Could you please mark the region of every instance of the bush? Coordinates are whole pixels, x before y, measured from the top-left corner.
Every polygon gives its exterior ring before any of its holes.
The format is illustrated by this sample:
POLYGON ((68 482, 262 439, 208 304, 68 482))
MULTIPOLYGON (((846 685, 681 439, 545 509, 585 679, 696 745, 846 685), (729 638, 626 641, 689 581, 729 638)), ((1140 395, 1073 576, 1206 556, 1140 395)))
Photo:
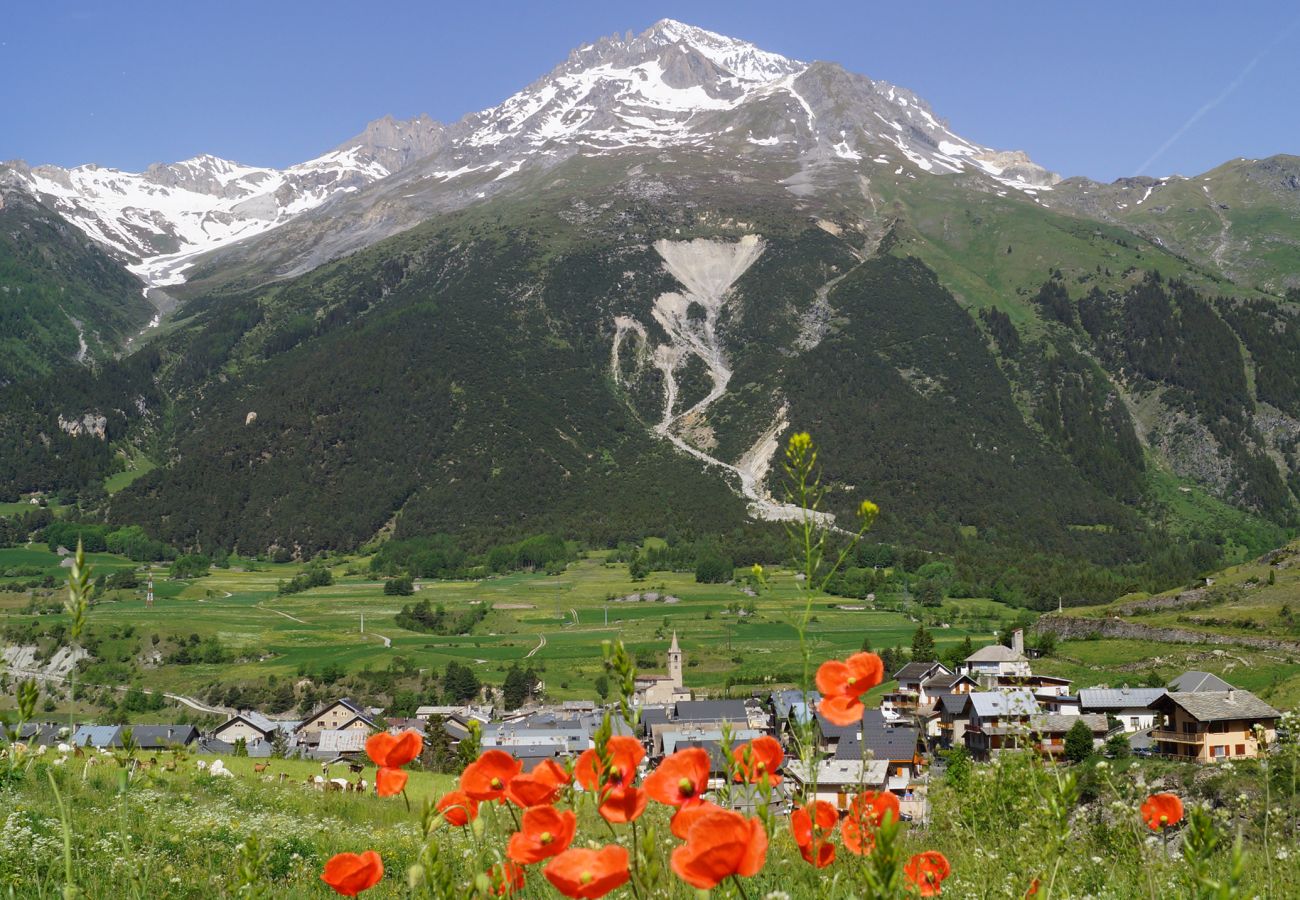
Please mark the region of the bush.
POLYGON ((396 596, 409 596, 415 593, 411 576, 399 576, 388 580, 384 583, 383 592, 385 595, 396 596))
POLYGON ((697 583, 725 583, 731 581, 734 575, 734 565, 732 560, 715 553, 707 553, 700 556, 695 566, 695 579, 697 583))

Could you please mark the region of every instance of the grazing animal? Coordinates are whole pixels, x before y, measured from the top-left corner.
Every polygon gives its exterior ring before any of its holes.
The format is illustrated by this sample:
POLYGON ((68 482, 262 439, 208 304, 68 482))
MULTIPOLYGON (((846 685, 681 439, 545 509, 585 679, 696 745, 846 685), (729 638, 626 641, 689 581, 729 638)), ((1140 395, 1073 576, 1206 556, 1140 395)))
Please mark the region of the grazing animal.
POLYGON ((282 772, 278 774, 278 781, 281 783, 287 781, 289 777, 288 773, 282 772))
POLYGON ((318 775, 310 779, 310 782, 315 789, 322 791, 326 790, 326 781, 324 776, 318 775))
POLYGON ((264 772, 270 767, 270 762, 265 762, 267 763, 254 764, 253 769, 254 773, 259 774, 264 772))
POLYGON ((346 784, 345 780, 341 785, 339 780, 332 779, 324 783, 326 792, 340 791, 341 792, 346 784))
POLYGON ((196 764, 197 768, 200 772, 207 770, 208 764, 206 760, 199 759, 196 764))
POLYGON ((364 764, 359 762, 351 762, 349 765, 350 772, 354 774, 359 774, 364 771, 364 764))
POLYGON ((85 754, 84 749, 78 745, 73 750, 73 755, 77 758, 84 758, 85 754))

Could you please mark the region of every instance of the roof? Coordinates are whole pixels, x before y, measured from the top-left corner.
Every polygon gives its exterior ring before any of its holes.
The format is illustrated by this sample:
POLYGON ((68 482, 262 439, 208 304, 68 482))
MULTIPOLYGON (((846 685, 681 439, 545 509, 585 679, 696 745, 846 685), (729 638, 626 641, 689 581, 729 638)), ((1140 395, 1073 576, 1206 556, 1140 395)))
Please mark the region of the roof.
POLYGON ((965 707, 970 696, 967 692, 957 694, 943 694, 938 697, 945 712, 951 715, 959 715, 965 707))
POLYGON ((1047 714, 1039 716, 1034 716, 1029 719, 1028 728, 1030 732, 1055 733, 1069 731, 1075 723, 1082 721, 1095 733, 1105 733, 1108 729, 1107 717, 1103 714, 1047 714))
POLYGON ((1167 691, 1163 688, 1131 688, 1126 687, 1117 689, 1080 689, 1079 694, 1080 707, 1087 709, 1108 710, 1118 710, 1139 707, 1147 707, 1167 691))
POLYGON ((641 723, 648 728, 654 725, 660 725, 668 723, 669 717, 667 710, 660 707, 644 707, 641 711, 641 723))
POLYGON ((336 754, 361 752, 364 748, 368 735, 355 729, 348 729, 344 730, 321 730, 318 752, 336 754))
POLYGON ((939 693, 949 690, 959 683, 964 681, 974 686, 979 684, 967 674, 936 674, 926 680, 923 685, 932 693, 939 693))
POLYGON ((1036 714, 1041 711, 1038 701, 1032 692, 1025 690, 1005 692, 972 692, 969 696, 976 714, 982 717, 1010 716, 1024 716, 1036 714))
POLYGON ((845 736, 836 747, 835 759, 840 760, 863 759, 865 750, 868 759, 893 761, 904 760, 912 760, 916 755, 918 740, 917 729, 910 727, 867 727, 861 739, 856 735, 845 736))
MULTIPOLYGON (((883 786, 888 778, 889 760, 859 760, 835 759, 822 761, 817 765, 816 776, 819 789, 846 785, 874 787, 883 786)), ((801 783, 807 783, 807 767, 802 759, 794 759, 787 762, 785 768, 786 773, 801 783)))
POLYGON ((299 724, 299 727, 308 724, 325 712, 337 705, 342 705, 356 715, 349 722, 359 718, 372 728, 378 729, 379 725, 367 711, 359 707, 349 698, 339 698, 319 706, 299 724))
POLYGON ((121 726, 81 725, 77 729, 72 738, 73 745, 101 748, 110 746, 117 737, 121 726))
POLYGON ((906 680, 913 681, 923 679, 931 675, 936 668, 947 670, 942 664, 936 661, 916 661, 905 664, 894 676, 894 680, 901 682, 906 680))
POLYGON ((706 700, 704 701, 678 701, 675 710, 675 719, 686 721, 729 721, 737 723, 747 723, 749 718, 745 702, 741 700, 706 700))
MULTIPOLYGON (((668 729, 661 736, 664 754, 668 755, 680 749, 699 746, 709 750, 713 755, 713 749, 717 749, 716 763, 722 759, 720 747, 723 735, 721 729, 700 729, 688 728, 680 730, 668 729)), ((741 729, 732 731, 731 737, 734 748, 761 736, 761 732, 749 729, 741 729)))
POLYGON ((194 725, 138 725, 130 727, 132 740, 135 745, 141 749, 188 745, 198 738, 199 734, 194 725))
POLYGON ((977 650, 966 658, 965 662, 998 662, 1027 661, 1023 654, 1001 644, 992 644, 977 650))
POLYGON ((1228 691, 1171 692, 1152 702, 1157 704, 1167 700, 1180 706, 1194 718, 1200 722, 1240 719, 1277 719, 1282 714, 1247 690, 1235 689, 1228 691))
POLYGON ((1171 681, 1169 687, 1171 692, 1226 691, 1233 689, 1233 685, 1210 673, 1189 670, 1171 681))

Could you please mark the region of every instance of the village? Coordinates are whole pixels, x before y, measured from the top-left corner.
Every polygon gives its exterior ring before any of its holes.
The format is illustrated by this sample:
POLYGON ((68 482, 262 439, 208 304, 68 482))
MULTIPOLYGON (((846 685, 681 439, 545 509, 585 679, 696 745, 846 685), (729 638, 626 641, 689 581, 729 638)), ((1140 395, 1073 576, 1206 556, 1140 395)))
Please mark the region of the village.
MULTIPOLYGON (((774 808, 788 813, 794 795, 812 794, 843 812, 861 790, 888 791, 897 796, 904 819, 925 822, 929 779, 936 768, 942 770, 953 748, 962 748, 975 763, 990 761, 1007 750, 1030 750, 1049 760, 1065 761, 1082 738, 1087 755, 1127 747, 1126 753, 1204 763, 1260 757, 1275 743, 1281 713, 1254 695, 1208 673, 1188 671, 1165 687, 1073 688, 1069 679, 1035 674, 1019 629, 1007 645, 991 644, 975 651, 953 670, 938 661, 912 660, 895 672, 878 708, 867 708, 860 723, 836 726, 817 711, 818 693, 786 688, 743 698, 699 698, 683 684, 684 656, 675 633, 667 653, 667 674, 636 677, 634 728, 614 705, 608 709, 614 734, 633 735, 643 742, 648 768, 682 748, 706 749, 712 764, 711 789, 727 783, 727 750, 762 736, 774 736, 785 747, 787 759, 774 808), (814 734, 819 761, 811 772, 796 747, 800 735, 814 734)), ((441 729, 437 742, 452 751, 472 735, 482 749, 502 749, 521 761, 526 772, 548 759, 564 766, 593 745, 608 711, 593 700, 571 700, 556 704, 533 703, 505 715, 488 704, 418 707, 413 717, 385 717, 384 711, 337 697, 299 720, 275 720, 253 710, 240 710, 207 733, 190 724, 81 725, 71 731, 61 722, 30 723, 5 738, 81 756, 126 751, 154 765, 158 755, 175 749, 217 758, 200 764, 218 774, 229 774, 219 757, 245 756, 269 761, 253 768, 266 774, 271 758, 317 760, 323 774, 307 779, 307 786, 323 790, 365 790, 365 741, 376 732, 415 730, 431 745, 430 729, 441 729)), ((734 809, 751 810, 759 801, 753 790, 727 790, 725 799, 734 809)))

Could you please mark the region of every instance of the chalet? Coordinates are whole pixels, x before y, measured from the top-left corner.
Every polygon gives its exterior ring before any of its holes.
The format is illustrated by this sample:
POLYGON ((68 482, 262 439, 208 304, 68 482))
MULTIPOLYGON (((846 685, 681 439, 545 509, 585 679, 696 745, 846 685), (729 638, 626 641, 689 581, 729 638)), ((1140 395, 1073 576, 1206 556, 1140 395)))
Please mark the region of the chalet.
POLYGON ((1280 713, 1248 691, 1237 689, 1223 691, 1176 691, 1165 693, 1150 705, 1158 717, 1150 738, 1156 752, 1199 762, 1215 762, 1227 759, 1254 758, 1261 754, 1260 737, 1268 744, 1274 743, 1280 713))
POLYGON ((862 732, 846 735, 838 744, 834 758, 841 761, 864 760, 884 761, 889 763, 887 785, 891 790, 904 791, 918 773, 924 761, 919 729, 906 726, 887 726, 879 717, 878 710, 868 710, 868 715, 864 720, 862 732), (873 721, 872 712, 877 714, 873 721))
POLYGON ((1051 697, 1065 697, 1070 695, 1072 682, 1070 679, 1052 676, 1029 673, 1030 674, 1004 674, 991 677, 989 681, 990 690, 1011 690, 1024 689, 1032 691, 1040 700, 1051 697))
POLYGON ((1032 674, 1028 658, 1024 655, 1023 640, 1023 631, 1017 628, 1012 635, 1012 646, 1008 647, 998 644, 990 645, 980 649, 968 656, 961 667, 962 672, 983 683, 988 679, 994 679, 1000 676, 1028 676, 1032 674))
POLYGON ((66 741, 70 732, 66 724, 62 725, 50 722, 42 723, 33 723, 29 722, 19 726, 8 726, 0 724, 0 744, 8 743, 11 739, 29 746, 54 746, 61 742, 66 741))
POLYGON ((965 732, 970 716, 968 699, 969 693, 940 695, 937 707, 938 716, 937 720, 938 742, 941 747, 948 748, 965 745, 965 732))
POLYGON ((917 661, 908 663, 893 676, 898 685, 882 698, 881 709, 887 719, 911 717, 917 714, 919 710, 933 711, 933 701, 927 691, 927 682, 936 677, 951 677, 955 674, 941 663, 933 661, 917 661))
POLYGON ((310 753, 318 749, 323 732, 353 730, 364 735, 383 730, 378 722, 367 711, 360 708, 347 698, 339 698, 319 708, 300 723, 295 730, 296 744, 310 753))
MULTIPOLYGON (((835 759, 818 762, 815 768, 816 792, 812 799, 828 802, 841 812, 847 811, 854 797, 865 790, 883 790, 887 786, 889 765, 885 760, 848 760, 835 759)), ((811 787, 810 771, 803 760, 796 759, 786 762, 785 771, 792 782, 800 788, 811 787)))
POLYGON ((1150 705, 1166 693, 1165 688, 1132 688, 1125 686, 1117 689, 1084 689, 1079 692, 1080 711, 1084 713, 1096 713, 1116 719, 1125 733, 1134 733, 1152 728, 1155 724, 1156 714, 1150 705))
POLYGON ((987 760, 1002 750, 1024 746, 1024 739, 1028 734, 1029 718, 1043 714, 1036 697, 1029 691, 1008 692, 974 692, 966 696, 968 721, 964 734, 965 745, 976 760, 987 760))
POLYGON ((299 723, 272 720, 255 711, 245 710, 237 713, 211 732, 210 737, 220 742, 233 745, 240 739, 244 740, 246 746, 254 746, 263 742, 270 743, 277 732, 283 733, 287 739, 293 734, 299 723))

